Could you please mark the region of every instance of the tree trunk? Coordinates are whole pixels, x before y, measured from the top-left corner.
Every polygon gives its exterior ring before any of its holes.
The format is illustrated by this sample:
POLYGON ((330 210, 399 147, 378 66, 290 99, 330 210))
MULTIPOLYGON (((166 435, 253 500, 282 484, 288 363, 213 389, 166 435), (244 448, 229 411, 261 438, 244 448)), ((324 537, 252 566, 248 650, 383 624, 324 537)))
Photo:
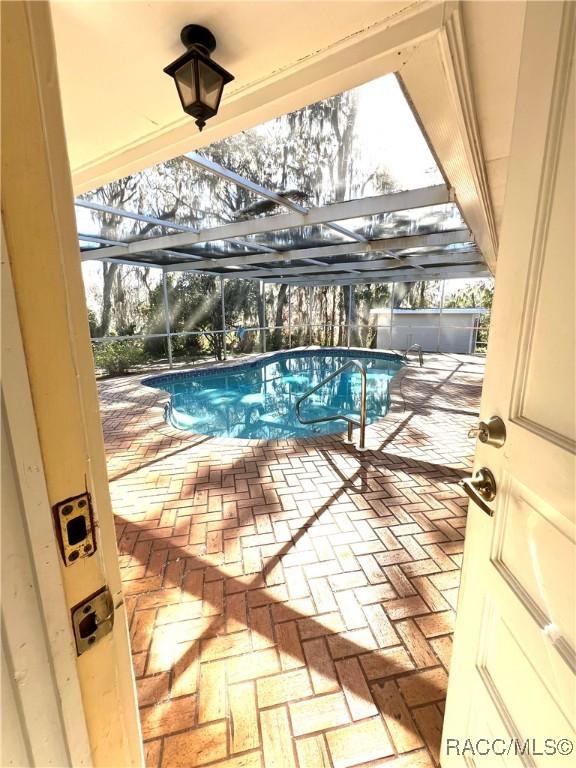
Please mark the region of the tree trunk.
POLYGON ((264 341, 266 332, 265 327, 266 323, 265 306, 265 298, 263 293, 260 289, 258 292, 257 306, 258 316, 258 322, 260 329, 260 333, 262 348, 264 347, 264 341))
POLYGON ((426 303, 425 296, 426 284, 425 280, 420 283, 419 290, 419 308, 424 308, 426 303))
POLYGON ((331 325, 330 342, 331 346, 334 346, 335 340, 335 335, 336 313, 336 306, 337 288, 333 287, 332 290, 332 304, 331 325))
POLYGON ((275 318, 274 345, 275 349, 280 349, 282 345, 283 317, 284 313, 284 309, 287 303, 288 293, 288 284, 281 284, 277 298, 277 302, 275 318))
POLYGON ((340 299, 338 305, 338 345, 343 346, 345 342, 345 332, 344 325, 346 321, 344 313, 344 303, 343 296, 345 289, 344 287, 340 287, 340 299))
POLYGON ((348 286, 344 286, 343 289, 345 320, 346 325, 350 324, 350 346, 361 346, 360 336, 358 330, 358 322, 356 304, 354 296, 354 289, 350 290, 348 286))
POLYGON ((112 291, 116 274, 120 265, 108 262, 102 262, 103 278, 102 313, 100 322, 97 328, 97 336, 101 337, 109 335, 112 307, 112 291))
POLYGON ((321 343, 324 347, 327 342, 327 327, 326 329, 327 321, 327 295, 328 287, 322 287, 319 291, 319 322, 321 326, 319 333, 319 339, 321 339, 321 343))
POLYGON ((405 298, 409 292, 413 284, 410 283, 400 282, 395 283, 394 296, 394 300, 393 304, 394 308, 399 308, 405 298))

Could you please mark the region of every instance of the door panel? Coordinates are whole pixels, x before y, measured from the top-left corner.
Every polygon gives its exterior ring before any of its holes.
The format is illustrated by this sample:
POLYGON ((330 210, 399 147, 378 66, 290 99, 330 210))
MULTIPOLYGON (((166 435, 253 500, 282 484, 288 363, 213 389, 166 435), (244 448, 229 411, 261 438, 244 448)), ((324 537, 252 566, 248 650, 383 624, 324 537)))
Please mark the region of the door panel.
POLYGON ((571 647, 575 647, 576 615, 575 607, 576 593, 576 565, 574 561, 574 529, 566 519, 514 478, 505 475, 501 481, 503 503, 498 505, 492 550, 492 561, 522 602, 538 617, 544 627, 555 627, 554 632, 562 635, 571 647), (565 568, 558 568, 558 562, 565 563, 565 568))
POLYGON ((470 700, 475 703, 470 707, 467 727, 471 743, 474 747, 474 756, 471 749, 462 755, 462 764, 487 768, 523 768, 523 763, 521 757, 513 752, 508 754, 508 746, 498 741, 504 729, 503 720, 495 703, 489 693, 489 687, 478 677, 474 688, 470 693, 470 700), (495 743, 496 749, 491 748, 495 743))
POLYGON ((563 129, 555 166, 549 170, 553 178, 543 180, 539 212, 542 216, 534 242, 533 260, 527 295, 524 300, 525 313, 524 332, 530 336, 520 361, 520 370, 516 385, 518 411, 515 415, 557 435, 573 445, 576 437, 576 425, 574 403, 574 381, 575 377, 574 356, 569 353, 576 345, 576 324, 574 320, 574 303, 575 259, 566 259, 566 254, 575 254, 574 213, 576 209, 574 182, 576 177, 575 158, 575 98, 574 63, 572 65, 567 91, 563 129), (554 374, 562 360, 563 375, 557 378, 554 374))
POLYGON ((549 648, 545 647, 546 640, 536 629, 528 614, 521 615, 522 609, 519 605, 514 611, 507 605, 492 606, 489 616, 489 621, 480 650, 480 660, 479 667, 483 678, 488 677, 496 690, 507 715, 515 726, 521 739, 536 739, 541 746, 546 738, 559 739, 571 735, 570 716, 574 703, 571 693, 562 682, 570 679, 566 669, 561 669, 551 643, 549 648), (506 618, 500 609, 505 609, 506 618), (521 635, 519 628, 525 630, 521 635))
POLYGON ((478 443, 475 468, 488 467, 496 477, 497 491, 490 517, 471 501, 444 728, 442 766, 481 765, 566 766, 571 760, 556 747, 559 739, 570 739, 561 749, 576 750, 574 722, 576 710, 575 598, 576 572, 574 421, 575 323, 574 236, 574 42, 576 31, 576 5, 570 2, 534 2, 527 5, 509 175, 496 276, 496 286, 481 411, 483 421, 497 414, 505 421, 507 440, 502 448, 478 443), (490 746, 486 754, 449 750, 450 740, 487 739, 490 746), (510 750, 503 756, 494 750, 494 739, 503 741, 510 750))

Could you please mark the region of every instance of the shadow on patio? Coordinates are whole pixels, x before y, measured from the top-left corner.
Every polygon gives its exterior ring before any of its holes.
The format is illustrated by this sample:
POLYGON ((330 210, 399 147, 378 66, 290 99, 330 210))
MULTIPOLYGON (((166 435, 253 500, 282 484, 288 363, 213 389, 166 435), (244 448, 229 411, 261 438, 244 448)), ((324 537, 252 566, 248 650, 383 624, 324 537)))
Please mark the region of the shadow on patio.
MULTIPOLYGON (((104 421, 124 583, 148 764, 168 768, 181 765, 256 766, 349 766, 401 754, 404 766, 430 766, 437 763, 467 504, 456 484, 469 470, 472 445, 465 435, 474 416, 477 375, 473 384, 462 384, 466 408, 438 381, 428 381, 441 408, 411 409, 370 427, 369 451, 359 454, 336 436, 291 442, 217 441, 177 432, 161 422, 161 409, 137 405, 138 383, 129 384, 133 403, 127 411, 112 410, 104 421)), ((451 369, 428 373, 452 385, 451 369)))

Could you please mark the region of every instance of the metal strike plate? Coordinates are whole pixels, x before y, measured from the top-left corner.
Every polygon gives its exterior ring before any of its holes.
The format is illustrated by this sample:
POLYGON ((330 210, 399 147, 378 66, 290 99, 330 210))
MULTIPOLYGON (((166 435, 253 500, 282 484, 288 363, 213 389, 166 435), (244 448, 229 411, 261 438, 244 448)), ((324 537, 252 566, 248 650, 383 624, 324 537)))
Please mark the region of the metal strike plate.
POLYGON ((54 509, 56 529, 62 555, 65 565, 69 566, 79 559, 93 555, 96 549, 96 544, 94 534, 93 518, 89 493, 85 493, 65 500, 55 505, 54 509))
POLYGON ((87 599, 72 609, 72 620, 78 655, 82 654, 90 648, 102 637, 112 631, 114 620, 114 607, 112 597, 107 587, 104 588, 87 599))

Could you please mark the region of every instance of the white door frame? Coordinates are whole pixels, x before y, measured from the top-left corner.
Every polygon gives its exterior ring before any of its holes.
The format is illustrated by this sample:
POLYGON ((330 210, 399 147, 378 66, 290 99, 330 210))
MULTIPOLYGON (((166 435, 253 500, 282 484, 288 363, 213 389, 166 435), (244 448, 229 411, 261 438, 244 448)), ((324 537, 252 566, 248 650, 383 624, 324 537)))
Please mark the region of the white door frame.
MULTIPOLYGON (((37 765, 93 766, 76 663, 76 652, 60 569, 60 556, 54 535, 52 519, 16 307, 11 274, 2 230, 1 288, 2 292, 2 391, 3 462, 3 484, 7 479, 4 472, 12 474, 14 493, 9 497, 3 495, 2 526, 2 590, 3 658, 6 662, 4 686, 10 687, 11 677, 16 711, 29 758, 37 765), (64 754, 68 762, 53 762, 64 754), (26 543, 15 540, 19 533, 26 543)), ((2 759, 10 757, 3 750, 2 759)))
MULTIPOLYGON (((73 764, 130 768, 144 763, 126 616, 116 545, 115 526, 111 508, 95 378, 78 251, 71 184, 57 78, 57 69, 48 2, 1 3, 2 29, 3 108, 11 116, 2 126, 2 186, 3 256, 10 266, 12 288, 12 320, 3 327, 3 344, 20 338, 26 367, 18 356, 7 359, 3 377, 11 388, 6 402, 15 463, 20 469, 22 484, 32 495, 23 496, 31 547, 41 547, 38 580, 33 587, 47 622, 56 688, 62 707, 62 726, 73 764), (88 492, 93 504, 96 550, 66 567, 60 554, 55 558, 56 537, 52 520, 52 508, 65 499, 88 492), (71 609, 107 586, 114 604, 113 630, 82 654, 70 653, 71 609), (28 482, 28 473, 40 473, 45 495, 28 482), (28 384, 32 405, 19 406, 28 384), (59 689, 69 677, 74 682, 61 694, 59 689), (86 758, 86 730, 91 748, 86 758), (50 549, 44 558, 45 541, 50 540, 50 549), (61 605, 62 591, 65 597, 65 612, 61 605)), ((34 700, 22 701, 21 718, 31 734, 37 729, 34 700)), ((18 630, 18 616, 11 617, 11 629, 18 630)), ((36 765, 48 764, 41 755, 36 765)))

